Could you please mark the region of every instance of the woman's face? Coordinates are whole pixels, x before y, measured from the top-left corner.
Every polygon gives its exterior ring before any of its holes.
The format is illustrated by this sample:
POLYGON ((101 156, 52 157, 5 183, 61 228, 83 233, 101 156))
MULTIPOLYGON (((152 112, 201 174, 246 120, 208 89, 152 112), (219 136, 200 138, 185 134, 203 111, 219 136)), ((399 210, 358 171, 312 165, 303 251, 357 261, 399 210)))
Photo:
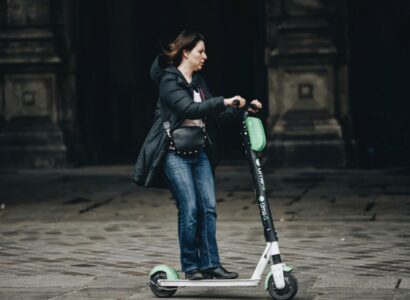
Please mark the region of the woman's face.
POLYGON ((207 56, 205 52, 205 45, 203 41, 199 41, 194 48, 190 51, 184 51, 184 56, 186 60, 194 71, 196 71, 201 70, 207 58, 207 56))

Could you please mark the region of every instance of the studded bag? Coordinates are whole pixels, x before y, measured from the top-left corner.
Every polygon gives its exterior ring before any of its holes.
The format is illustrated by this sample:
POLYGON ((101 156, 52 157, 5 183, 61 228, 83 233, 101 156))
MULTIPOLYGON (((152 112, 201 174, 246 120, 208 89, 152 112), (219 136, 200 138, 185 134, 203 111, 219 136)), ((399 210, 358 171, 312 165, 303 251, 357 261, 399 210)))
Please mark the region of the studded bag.
POLYGON ((163 124, 170 142, 170 149, 174 150, 178 155, 189 156, 198 154, 201 149, 206 145, 206 140, 207 136, 205 131, 205 127, 197 126, 182 126, 178 128, 171 132, 170 129, 169 122, 164 122, 163 124))

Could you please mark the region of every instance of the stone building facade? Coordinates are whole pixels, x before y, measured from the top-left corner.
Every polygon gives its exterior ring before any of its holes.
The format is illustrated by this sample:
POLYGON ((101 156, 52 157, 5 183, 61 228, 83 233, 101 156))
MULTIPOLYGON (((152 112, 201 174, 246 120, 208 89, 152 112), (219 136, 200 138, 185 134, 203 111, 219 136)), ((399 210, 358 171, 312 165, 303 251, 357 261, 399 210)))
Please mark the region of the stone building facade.
MULTIPOLYGON (((52 167, 80 163, 118 162, 117 157, 130 157, 120 150, 129 149, 136 153, 148 130, 156 95, 147 75, 152 54, 159 49, 157 37, 163 32, 176 32, 180 28, 192 27, 206 33, 207 41, 214 63, 209 64, 208 77, 218 93, 234 93, 240 87, 248 97, 259 97, 269 110, 264 116, 269 143, 266 153, 270 164, 284 166, 337 166, 356 165, 361 156, 367 158, 379 150, 379 160, 394 158, 370 126, 366 127, 362 120, 378 121, 384 110, 403 119, 396 124, 406 130, 405 115, 399 104, 393 107, 380 97, 380 102, 387 106, 367 114, 365 100, 356 96, 365 93, 354 79, 361 74, 369 76, 365 68, 360 69, 360 60, 367 56, 360 52, 368 46, 356 37, 353 27, 363 28, 364 32, 373 32, 365 26, 374 16, 384 16, 385 21, 378 32, 395 32, 397 28, 404 32, 387 36, 398 43, 388 49, 398 50, 409 43, 401 40, 405 35, 408 5, 379 0, 374 9, 353 1, 335 0, 329 1, 319 0, 193 1, 181 0, 170 3, 162 1, 66 0, 0 0, 0 165, 8 167, 52 167), (396 15, 398 20, 396 28, 385 27, 396 15), (378 10, 378 6, 390 8, 395 11, 378 10), (373 141, 366 138, 370 135, 375 137, 373 141)), ((393 141, 396 150, 405 153, 410 143, 403 132, 404 144, 393 141)), ((379 36, 375 35, 372 45, 379 45, 379 36)), ((400 75, 404 68, 394 73, 400 75)))

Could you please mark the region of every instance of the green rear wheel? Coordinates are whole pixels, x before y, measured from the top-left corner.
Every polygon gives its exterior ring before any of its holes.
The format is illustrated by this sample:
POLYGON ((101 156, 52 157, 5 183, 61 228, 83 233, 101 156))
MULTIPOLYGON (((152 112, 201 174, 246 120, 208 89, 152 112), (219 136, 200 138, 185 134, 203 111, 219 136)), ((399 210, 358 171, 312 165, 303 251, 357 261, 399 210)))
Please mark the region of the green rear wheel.
POLYGON ((176 293, 177 289, 177 287, 162 287, 158 286, 158 280, 161 279, 167 279, 167 276, 165 272, 157 272, 150 276, 150 279, 149 286, 154 295, 160 298, 166 298, 171 297, 176 293))

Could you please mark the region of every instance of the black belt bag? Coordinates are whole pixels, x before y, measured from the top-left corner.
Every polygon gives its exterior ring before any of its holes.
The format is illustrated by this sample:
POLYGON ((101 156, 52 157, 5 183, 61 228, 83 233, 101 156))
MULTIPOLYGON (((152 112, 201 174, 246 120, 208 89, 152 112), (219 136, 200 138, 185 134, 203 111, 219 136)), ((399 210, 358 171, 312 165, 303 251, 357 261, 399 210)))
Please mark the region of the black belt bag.
MULTIPOLYGON (((170 141, 170 149, 174 150, 178 155, 185 156, 189 156, 198 154, 201 149, 206 146, 207 135, 204 126, 182 126, 175 129, 171 132, 170 124, 166 117, 167 115, 164 109, 163 103, 160 103, 161 117, 163 122, 163 126, 165 130, 170 141)), ((203 99, 202 95, 201 97, 202 101, 203 99)))
POLYGON ((187 156, 198 154, 201 149, 206 145, 206 133, 204 127, 196 126, 183 126, 176 129, 171 133, 170 129, 169 122, 164 122, 164 127, 166 131, 171 143, 170 148, 180 155, 187 156))
POLYGON ((205 141, 206 137, 204 128, 199 126, 188 126, 182 127, 176 129, 172 132, 171 139, 176 151, 181 153, 185 155, 188 154, 198 153, 201 148, 205 146, 205 141))

